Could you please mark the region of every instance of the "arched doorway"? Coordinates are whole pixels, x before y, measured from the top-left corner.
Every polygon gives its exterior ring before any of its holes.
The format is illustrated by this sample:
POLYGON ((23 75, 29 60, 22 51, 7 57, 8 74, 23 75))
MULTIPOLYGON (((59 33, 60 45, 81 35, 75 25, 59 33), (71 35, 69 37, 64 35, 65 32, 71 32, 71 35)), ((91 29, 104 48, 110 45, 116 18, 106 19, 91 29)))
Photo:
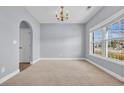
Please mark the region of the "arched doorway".
POLYGON ((28 67, 29 67, 32 60, 32 42, 33 34, 31 26, 29 25, 30 24, 25 21, 22 21, 20 24, 20 29, 19 38, 20 36, 19 41, 19 65, 20 71, 22 71, 28 67))

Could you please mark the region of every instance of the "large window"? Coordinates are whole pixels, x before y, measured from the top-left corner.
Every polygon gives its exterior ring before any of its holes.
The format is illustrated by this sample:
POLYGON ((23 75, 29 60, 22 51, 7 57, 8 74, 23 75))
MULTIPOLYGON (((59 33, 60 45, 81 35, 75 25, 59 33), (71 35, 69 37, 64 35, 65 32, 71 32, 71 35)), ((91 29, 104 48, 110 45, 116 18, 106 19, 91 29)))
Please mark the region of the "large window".
POLYGON ((94 55, 102 56, 107 58, 121 60, 119 61, 124 61, 124 20, 123 18, 119 18, 117 19, 115 20, 117 21, 108 22, 110 23, 106 24, 105 25, 98 28, 97 29, 90 32, 90 53, 94 55))

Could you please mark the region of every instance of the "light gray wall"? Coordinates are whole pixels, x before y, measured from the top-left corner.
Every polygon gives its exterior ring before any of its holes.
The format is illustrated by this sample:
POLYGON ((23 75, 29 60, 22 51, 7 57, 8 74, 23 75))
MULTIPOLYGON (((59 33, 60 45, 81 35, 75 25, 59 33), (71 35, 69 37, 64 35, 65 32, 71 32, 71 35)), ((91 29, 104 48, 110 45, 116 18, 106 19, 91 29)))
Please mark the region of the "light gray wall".
POLYGON ((105 7, 100 11, 98 12, 100 13, 95 14, 97 15, 93 17, 85 26, 85 46, 86 44, 85 48, 86 52, 85 50, 85 57, 91 60, 97 64, 98 64, 104 67, 105 68, 106 68, 122 76, 124 76, 124 67, 120 65, 114 64, 116 63, 108 62, 107 61, 94 57, 88 55, 89 51, 89 29, 103 21, 111 16, 117 12, 122 9, 124 9, 124 7, 115 6, 111 7, 113 6, 107 6, 109 7, 105 7))
POLYGON ((18 69, 19 69, 19 26, 20 22, 24 20, 28 22, 32 27, 33 31, 33 60, 35 60, 39 58, 40 56, 40 43, 39 45, 40 41, 40 25, 26 10, 22 7, 8 7, 4 6, 2 7, 1 5, 0 10, 0 77, 1 79, 4 75, 5 76, 10 73, 18 69), (15 44, 12 43, 16 41, 18 42, 15 44))
POLYGON ((84 35, 83 24, 41 24, 41 28, 40 35, 41 37, 40 42, 41 40, 40 45, 41 43, 40 48, 40 52, 41 58, 83 58, 84 56, 84 35))

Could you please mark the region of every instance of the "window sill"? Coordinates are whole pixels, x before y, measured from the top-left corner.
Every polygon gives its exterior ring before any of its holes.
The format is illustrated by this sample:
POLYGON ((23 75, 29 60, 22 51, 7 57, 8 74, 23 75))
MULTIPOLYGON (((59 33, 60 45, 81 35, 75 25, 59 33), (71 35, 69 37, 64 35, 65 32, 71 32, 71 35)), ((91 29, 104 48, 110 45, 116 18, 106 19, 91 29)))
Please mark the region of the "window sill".
POLYGON ((112 63, 118 64, 124 66, 124 62, 116 59, 112 59, 104 57, 97 55, 93 54, 89 54, 89 56, 95 57, 101 59, 102 59, 106 61, 108 61, 112 63))

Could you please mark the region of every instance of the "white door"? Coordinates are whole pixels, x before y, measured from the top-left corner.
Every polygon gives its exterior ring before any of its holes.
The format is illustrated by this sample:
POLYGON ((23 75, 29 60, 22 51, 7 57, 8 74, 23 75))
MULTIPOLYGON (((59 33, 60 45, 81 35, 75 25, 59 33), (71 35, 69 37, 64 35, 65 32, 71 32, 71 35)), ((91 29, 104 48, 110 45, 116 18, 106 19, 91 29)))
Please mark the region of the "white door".
POLYGON ((20 62, 30 62, 32 57, 32 38, 31 29, 27 28, 21 28, 20 31, 20 49, 19 47, 20 51, 20 62))

